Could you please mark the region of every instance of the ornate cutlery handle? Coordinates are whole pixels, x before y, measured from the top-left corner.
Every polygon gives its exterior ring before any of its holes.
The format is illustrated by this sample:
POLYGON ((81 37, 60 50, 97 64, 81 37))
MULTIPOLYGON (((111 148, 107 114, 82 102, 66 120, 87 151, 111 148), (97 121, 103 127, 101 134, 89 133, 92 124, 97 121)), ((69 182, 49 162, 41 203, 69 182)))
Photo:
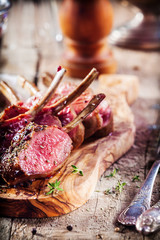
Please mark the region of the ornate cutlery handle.
POLYGON ((145 181, 141 187, 139 191, 136 195, 133 200, 127 208, 119 215, 118 220, 121 223, 125 225, 135 225, 138 217, 139 216, 146 210, 150 207, 151 196, 155 179, 159 169, 160 165, 160 160, 156 160, 153 165, 148 174, 145 181))
POLYGON ((160 230, 160 199, 156 204, 147 210, 139 216, 136 222, 136 228, 139 232, 145 234, 143 235, 147 235, 156 231, 160 230))

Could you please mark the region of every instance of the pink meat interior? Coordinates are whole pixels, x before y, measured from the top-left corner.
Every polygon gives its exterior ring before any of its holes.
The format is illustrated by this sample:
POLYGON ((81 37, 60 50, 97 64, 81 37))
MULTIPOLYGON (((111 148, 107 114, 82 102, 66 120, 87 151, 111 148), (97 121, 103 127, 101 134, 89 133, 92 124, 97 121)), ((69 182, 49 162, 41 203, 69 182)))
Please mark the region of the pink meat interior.
POLYGON ((55 127, 48 127, 48 128, 42 131, 36 132, 35 131, 30 141, 28 146, 21 151, 19 155, 19 160, 21 169, 27 174, 37 174, 41 173, 41 174, 45 173, 47 175, 46 173, 50 174, 53 170, 67 158, 71 151, 72 147, 72 143, 70 137, 66 133, 59 129, 55 127))

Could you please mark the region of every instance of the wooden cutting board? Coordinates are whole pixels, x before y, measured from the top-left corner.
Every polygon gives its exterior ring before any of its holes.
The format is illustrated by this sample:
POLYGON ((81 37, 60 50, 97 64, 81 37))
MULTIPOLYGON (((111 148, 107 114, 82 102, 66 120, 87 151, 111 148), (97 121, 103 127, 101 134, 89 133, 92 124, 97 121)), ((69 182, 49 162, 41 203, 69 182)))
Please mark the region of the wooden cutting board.
POLYGON ((37 218, 57 216, 71 212, 84 204, 91 196, 95 189, 97 182, 106 169, 130 149, 134 141, 135 130, 135 126, 133 122, 133 115, 125 100, 122 101, 124 104, 114 99, 113 104, 114 118, 115 120, 113 133, 106 137, 98 139, 91 139, 83 144, 79 149, 73 151, 71 155, 64 164, 62 168, 53 176, 49 179, 45 179, 33 181, 30 185, 13 188, 0 188, 0 215, 10 217, 18 217, 37 218), (60 181, 60 186, 58 186, 64 190, 47 195, 45 194, 49 191, 48 182, 52 183, 56 181, 60 181), (82 177, 79 173, 72 173, 73 169, 71 165, 75 165, 84 172, 82 177))

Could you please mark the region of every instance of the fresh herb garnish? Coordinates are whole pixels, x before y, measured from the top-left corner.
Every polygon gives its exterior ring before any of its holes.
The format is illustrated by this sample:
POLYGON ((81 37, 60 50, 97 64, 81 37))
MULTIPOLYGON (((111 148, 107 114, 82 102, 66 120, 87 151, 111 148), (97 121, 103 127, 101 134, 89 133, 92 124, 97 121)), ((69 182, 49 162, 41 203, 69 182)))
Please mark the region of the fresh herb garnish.
POLYGON ((79 173, 82 177, 83 175, 83 174, 82 170, 79 170, 75 165, 71 165, 73 169, 72 173, 79 173))
POLYGON ((113 170, 114 171, 109 174, 110 175, 105 176, 105 178, 114 177, 115 175, 115 174, 120 170, 116 168, 113 170))
POLYGON ((50 193, 57 191, 55 192, 59 191, 63 191, 63 189, 61 188, 59 188, 60 183, 61 182, 56 180, 54 183, 48 183, 48 186, 51 190, 45 194, 47 195, 52 194, 50 193))
POLYGON ((132 182, 141 181, 139 177, 139 175, 135 175, 132 179, 132 182))
POLYGON ((106 195, 112 194, 112 193, 111 189, 106 189, 104 192, 105 196, 106 195))
POLYGON ((45 147, 43 145, 39 145, 41 146, 39 147, 43 149, 45 147))
POLYGON ((122 182, 122 184, 119 180, 117 184, 117 185, 111 189, 106 189, 104 192, 105 195, 114 194, 118 195, 117 194, 118 192, 121 193, 123 189, 126 184, 126 182, 122 182))
POLYGON ((121 193, 123 189, 126 184, 126 182, 122 182, 122 184, 119 180, 115 189, 121 193))

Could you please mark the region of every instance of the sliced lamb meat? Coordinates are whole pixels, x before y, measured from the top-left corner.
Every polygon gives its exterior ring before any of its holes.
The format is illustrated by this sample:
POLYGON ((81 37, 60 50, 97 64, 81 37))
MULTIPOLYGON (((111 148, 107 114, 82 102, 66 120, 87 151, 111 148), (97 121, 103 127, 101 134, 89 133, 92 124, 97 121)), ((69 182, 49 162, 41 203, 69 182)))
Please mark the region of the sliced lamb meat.
POLYGON ((49 108, 47 112, 46 110, 46 112, 37 114, 34 119, 34 122, 40 125, 56 126, 61 127, 62 127, 62 125, 61 121, 58 117, 53 115, 51 110, 49 108))
POLYGON ((106 94, 100 93, 98 94, 93 96, 89 103, 87 105, 77 116, 74 120, 66 125, 65 126, 64 128, 67 129, 64 131, 68 132, 72 130, 70 129, 73 129, 79 122, 83 122, 88 116, 92 114, 92 113, 102 101, 103 99, 104 101, 105 95, 106 94))
MULTIPOLYGON (((85 130, 84 126, 82 122, 81 122, 68 133, 71 138, 73 142, 73 148, 77 148, 81 145, 84 140, 84 136, 85 130)), ((73 121, 77 116, 77 115, 72 107, 68 106, 66 107, 58 113, 58 117, 61 122, 62 126, 64 127, 69 123, 73 121)))
POLYGON ((0 165, 0 173, 3 178, 8 184, 13 185, 31 179, 37 178, 50 177, 64 162, 69 155, 71 151, 72 147, 72 142, 68 134, 56 127, 52 127, 40 125, 34 123, 30 123, 24 128, 19 131, 14 137, 11 145, 2 159, 0 165))
POLYGON ((84 136, 85 132, 84 126, 82 123, 97 107, 105 97, 105 95, 101 93, 92 97, 92 98, 84 109, 77 115, 74 110, 71 107, 64 108, 65 112, 61 111, 58 116, 61 120, 63 127, 67 133, 68 133, 71 138, 72 139, 74 148, 76 148, 80 146, 84 140, 84 136), (68 108, 68 113, 66 110, 68 108))
MULTIPOLYGON (((85 127, 85 138, 87 138, 91 136, 96 133, 97 136, 105 136, 113 130, 113 122, 111 109, 108 104, 106 100, 104 100, 95 110, 95 111, 86 118, 83 123, 85 127)), ((89 88, 88 88, 77 98, 71 104, 77 114, 82 111, 82 110, 87 104, 89 102, 93 95, 93 91, 89 88)), ((60 93, 65 95, 72 91, 76 86, 76 84, 70 83, 63 83, 57 88, 56 93, 60 93)))
POLYGON ((29 114, 21 114, 15 117, 8 119, 1 124, 0 127, 0 157, 3 156, 5 150, 9 147, 14 136, 19 130, 24 128, 28 123, 34 120, 37 124, 45 124, 49 126, 57 126, 61 127, 61 123, 57 116, 53 116, 49 111, 47 112, 41 116, 42 115, 39 115, 33 119, 33 116, 29 114))
MULTIPOLYGON (((10 119, 6 121, 0 127, 0 159, 2 158, 5 152, 11 144, 12 140, 15 135, 19 130, 24 128, 30 121, 30 115, 24 115, 26 116, 18 119, 20 120, 17 120, 17 117, 15 118, 10 119)), ((20 115, 23 116, 23 114, 20 115)))
POLYGON ((112 111, 109 105, 108 106, 108 102, 104 99, 104 101, 98 106, 97 110, 99 111, 99 115, 101 116, 102 121, 102 125, 100 129, 95 132, 95 136, 98 137, 102 137, 106 136, 113 131, 113 116, 112 111))
POLYGON ((8 184, 13 185, 28 180, 32 180, 38 178, 50 177, 62 165, 69 155, 71 151, 72 147, 72 140, 66 132, 71 132, 84 118, 90 114, 104 98, 106 96, 103 94, 95 95, 85 109, 81 112, 78 117, 68 124, 62 129, 54 126, 38 125, 34 123, 30 123, 15 134, 11 142, 10 146, 1 157, 0 166, 0 174, 3 178, 8 184))

